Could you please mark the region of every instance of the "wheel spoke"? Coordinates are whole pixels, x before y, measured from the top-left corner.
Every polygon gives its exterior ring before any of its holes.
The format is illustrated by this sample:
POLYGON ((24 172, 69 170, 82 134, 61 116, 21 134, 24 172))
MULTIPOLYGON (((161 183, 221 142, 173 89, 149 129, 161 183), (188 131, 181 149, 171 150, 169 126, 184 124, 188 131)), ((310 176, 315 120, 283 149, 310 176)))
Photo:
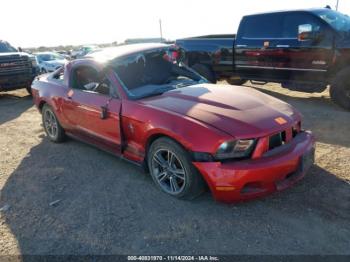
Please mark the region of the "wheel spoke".
POLYGON ((167 177, 167 172, 163 171, 164 172, 160 172, 157 176, 158 181, 161 182, 167 177))
POLYGON ((56 136, 56 134, 57 128, 54 126, 52 126, 52 136, 56 136))
POLYGON ((164 166, 166 162, 164 158, 158 153, 154 155, 153 160, 158 164, 163 167, 164 167, 164 166))
POLYGON ((182 169, 173 169, 172 172, 176 174, 183 175, 185 175, 185 171, 182 169))
POLYGON ((172 167, 174 163, 175 158, 173 152, 172 154, 169 150, 168 153, 168 163, 169 167, 172 167))
POLYGON ((49 112, 47 111, 45 114, 45 119, 49 125, 51 122, 51 120, 49 112))
POLYGON ((178 178, 182 180, 185 180, 184 174, 185 175, 184 171, 182 170, 176 169, 179 171, 173 171, 173 175, 178 178))
POLYGON ((180 188, 179 187, 175 179, 171 177, 170 180, 170 187, 172 192, 178 192, 180 188))

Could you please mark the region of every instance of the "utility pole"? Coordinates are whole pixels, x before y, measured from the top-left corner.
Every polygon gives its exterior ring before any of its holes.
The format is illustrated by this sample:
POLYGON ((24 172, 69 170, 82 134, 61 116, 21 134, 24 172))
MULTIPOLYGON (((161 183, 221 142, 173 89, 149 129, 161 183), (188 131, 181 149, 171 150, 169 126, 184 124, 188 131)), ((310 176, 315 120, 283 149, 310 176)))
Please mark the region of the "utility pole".
POLYGON ((339 1, 340 0, 337 0, 336 7, 336 11, 338 11, 339 1))
POLYGON ((160 33, 160 37, 161 43, 163 41, 163 37, 162 26, 162 22, 160 18, 159 21, 160 33))

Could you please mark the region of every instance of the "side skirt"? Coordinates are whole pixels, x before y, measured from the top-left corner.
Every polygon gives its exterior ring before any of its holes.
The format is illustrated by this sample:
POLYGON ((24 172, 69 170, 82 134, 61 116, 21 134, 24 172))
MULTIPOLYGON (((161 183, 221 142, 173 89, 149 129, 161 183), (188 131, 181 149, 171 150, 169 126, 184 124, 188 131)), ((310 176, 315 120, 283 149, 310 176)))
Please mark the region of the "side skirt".
POLYGON ((124 157, 123 154, 119 155, 112 151, 104 147, 100 147, 97 145, 86 140, 81 137, 68 132, 66 132, 66 135, 71 138, 78 141, 96 148, 112 155, 120 159, 128 162, 131 163, 140 168, 146 173, 147 173, 147 168, 144 162, 137 162, 124 157))

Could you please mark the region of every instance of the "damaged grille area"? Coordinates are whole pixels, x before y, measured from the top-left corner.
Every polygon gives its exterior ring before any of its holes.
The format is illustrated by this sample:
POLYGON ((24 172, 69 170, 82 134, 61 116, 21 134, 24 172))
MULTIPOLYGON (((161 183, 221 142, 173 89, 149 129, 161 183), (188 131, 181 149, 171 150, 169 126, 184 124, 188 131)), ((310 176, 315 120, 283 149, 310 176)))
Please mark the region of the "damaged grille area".
POLYGON ((300 131, 301 124, 299 123, 296 124, 296 125, 280 132, 272 135, 269 138, 269 150, 276 148, 288 143, 289 142, 295 137, 297 136, 300 131))

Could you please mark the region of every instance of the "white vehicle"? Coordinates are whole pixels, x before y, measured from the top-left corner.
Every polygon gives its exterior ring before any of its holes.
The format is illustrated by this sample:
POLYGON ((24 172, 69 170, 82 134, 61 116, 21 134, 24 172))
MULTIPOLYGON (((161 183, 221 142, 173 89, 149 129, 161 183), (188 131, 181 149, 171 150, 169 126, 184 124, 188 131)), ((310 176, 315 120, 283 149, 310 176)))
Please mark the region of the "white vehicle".
POLYGON ((53 52, 43 52, 35 54, 37 59, 40 70, 43 73, 52 72, 63 66, 68 60, 63 56, 57 53, 53 52))
POLYGON ((100 49, 96 46, 92 45, 90 46, 82 46, 80 49, 71 51, 71 57, 74 58, 80 58, 94 51, 98 50, 100 49))

